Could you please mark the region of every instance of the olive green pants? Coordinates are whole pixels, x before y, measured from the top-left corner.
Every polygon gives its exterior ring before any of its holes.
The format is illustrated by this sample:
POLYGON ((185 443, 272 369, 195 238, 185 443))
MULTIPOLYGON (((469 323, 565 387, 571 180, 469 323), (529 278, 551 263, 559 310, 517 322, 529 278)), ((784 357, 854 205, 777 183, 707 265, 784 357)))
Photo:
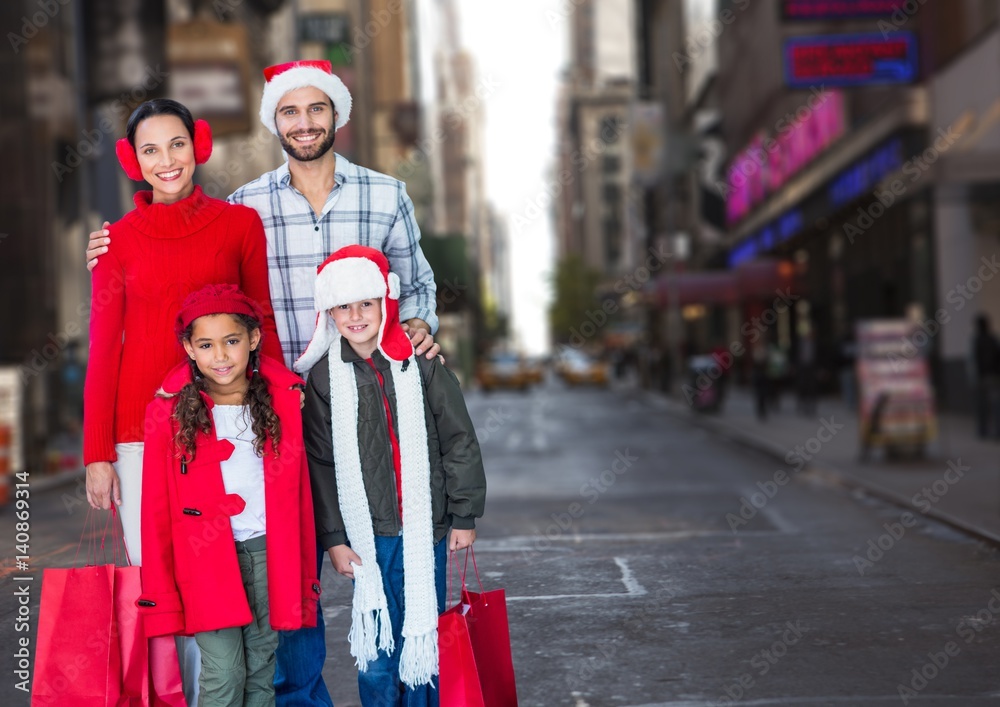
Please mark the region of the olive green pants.
POLYGON ((195 638, 201 652, 201 672, 199 680, 199 707, 273 707, 275 700, 273 682, 275 670, 275 651, 278 645, 278 633, 270 627, 269 616, 265 538, 262 536, 237 545, 237 553, 243 582, 253 617, 251 623, 245 626, 198 633, 195 638))

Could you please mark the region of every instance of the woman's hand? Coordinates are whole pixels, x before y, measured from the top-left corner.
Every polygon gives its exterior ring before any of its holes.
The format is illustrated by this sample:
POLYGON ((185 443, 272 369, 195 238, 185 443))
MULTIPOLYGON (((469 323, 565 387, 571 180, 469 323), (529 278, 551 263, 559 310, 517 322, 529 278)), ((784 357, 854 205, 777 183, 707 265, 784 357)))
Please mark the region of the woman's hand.
POLYGON ((95 462, 87 465, 86 470, 86 486, 87 498, 92 508, 107 510, 111 507, 112 502, 117 506, 121 506, 120 481, 114 466, 109 462, 95 462))
POLYGON ((362 560, 348 545, 342 544, 330 548, 328 552, 335 570, 340 574, 353 580, 354 578, 354 570, 350 563, 360 566, 362 565, 362 560))
POLYGON ((102 230, 90 233, 86 254, 87 260, 87 268, 92 271, 97 263, 98 256, 107 252, 110 241, 108 229, 110 225, 106 220, 102 226, 102 230))
POLYGON ((449 543, 449 551, 453 552, 471 547, 476 539, 476 529, 458 529, 452 528, 449 543))

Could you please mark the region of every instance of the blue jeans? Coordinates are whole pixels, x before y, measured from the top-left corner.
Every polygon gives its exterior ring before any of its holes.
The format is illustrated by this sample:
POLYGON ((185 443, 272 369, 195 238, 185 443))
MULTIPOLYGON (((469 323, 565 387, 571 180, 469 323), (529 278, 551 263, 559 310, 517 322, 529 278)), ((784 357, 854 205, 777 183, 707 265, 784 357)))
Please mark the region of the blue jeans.
MULTIPOLYGON (((276 651, 276 668, 274 681, 276 702, 276 707, 333 707, 333 702, 321 674, 326 659, 325 624, 322 609, 317 599, 317 625, 312 628, 304 628, 292 631, 280 631, 278 647, 276 651)), ((326 551, 317 546, 318 556, 317 580, 319 580, 326 551)))
MULTIPOLYGON (((439 703, 436 678, 429 684, 412 690, 401 683, 399 677, 399 658, 403 643, 402 631, 404 616, 403 536, 387 537, 375 536, 376 560, 381 570, 395 644, 395 649, 390 657, 380 650, 378 659, 369 663, 366 672, 359 672, 358 679, 361 702, 364 707, 437 707, 439 703)), ((434 545, 435 581, 439 614, 445 610, 447 542, 445 538, 434 545)))

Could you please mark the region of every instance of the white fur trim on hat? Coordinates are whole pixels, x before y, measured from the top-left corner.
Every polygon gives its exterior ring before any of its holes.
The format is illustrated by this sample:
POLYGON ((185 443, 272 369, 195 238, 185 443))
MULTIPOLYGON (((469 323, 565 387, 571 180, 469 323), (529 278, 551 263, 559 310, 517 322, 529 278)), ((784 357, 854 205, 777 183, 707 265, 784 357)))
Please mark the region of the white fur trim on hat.
POLYGON ((352 104, 351 94, 339 77, 314 67, 296 67, 275 75, 264 87, 259 115, 262 122, 274 135, 278 135, 275 120, 275 112, 282 97, 290 91, 309 86, 317 88, 330 97, 338 117, 334 129, 342 128, 349 120, 352 104))
POLYGON ((337 306, 368 299, 385 298, 387 290, 387 282, 377 264, 370 259, 359 257, 352 257, 333 261, 327 264, 318 274, 316 283, 314 304, 317 311, 323 312, 337 306))
POLYGON ((399 277, 396 273, 390 271, 387 279, 388 291, 388 295, 391 299, 398 300, 400 296, 400 288, 401 286, 399 277))

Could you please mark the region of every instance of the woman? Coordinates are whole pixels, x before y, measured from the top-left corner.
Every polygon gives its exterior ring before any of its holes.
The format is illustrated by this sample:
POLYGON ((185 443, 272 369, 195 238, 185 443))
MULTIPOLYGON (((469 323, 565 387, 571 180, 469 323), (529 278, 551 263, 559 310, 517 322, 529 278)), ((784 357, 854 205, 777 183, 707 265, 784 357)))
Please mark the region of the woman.
POLYGON ((109 228, 117 244, 93 269, 89 357, 84 398, 84 457, 88 500, 93 508, 120 507, 126 545, 133 564, 141 564, 140 527, 142 448, 145 412, 163 378, 185 355, 173 333, 173 317, 188 294, 210 283, 235 284, 261 305, 264 316, 264 353, 280 361, 282 357, 269 297, 265 238, 261 220, 254 210, 208 197, 193 182, 195 165, 206 162, 212 151, 211 129, 204 120, 194 121, 188 108, 170 99, 154 99, 139 106, 128 119, 125 136, 116 146, 119 161, 130 178, 148 182, 153 189, 135 194, 135 209, 109 228))

